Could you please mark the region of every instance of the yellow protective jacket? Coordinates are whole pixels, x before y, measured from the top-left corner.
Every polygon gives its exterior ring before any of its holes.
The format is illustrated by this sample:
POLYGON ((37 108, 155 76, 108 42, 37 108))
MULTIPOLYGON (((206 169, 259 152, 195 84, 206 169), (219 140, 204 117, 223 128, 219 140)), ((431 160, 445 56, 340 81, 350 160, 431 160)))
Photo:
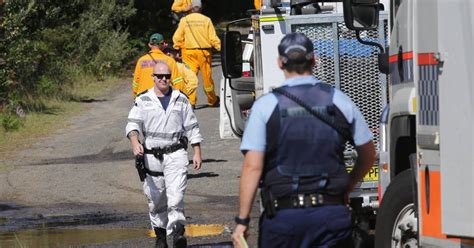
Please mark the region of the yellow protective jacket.
POLYGON ((219 51, 221 47, 221 41, 217 36, 213 25, 211 19, 206 16, 199 13, 191 13, 181 19, 177 29, 173 37, 174 49, 207 49, 214 48, 219 51))
POLYGON ((153 71, 153 66, 159 61, 167 63, 170 68, 171 72, 171 79, 173 84, 182 82, 183 80, 182 76, 179 72, 174 59, 164 54, 161 50, 157 49, 152 49, 149 53, 139 58, 136 65, 133 77, 133 83, 132 88, 134 97, 139 93, 154 87, 154 83, 152 75, 153 71))
POLYGON ((185 12, 187 7, 190 5, 191 5, 192 0, 175 0, 172 5, 171 10, 175 12, 185 12))
POLYGON ((198 78, 197 76, 186 64, 177 62, 176 64, 179 74, 182 75, 183 79, 181 82, 173 83, 173 88, 177 89, 183 92, 188 96, 195 91, 198 86, 198 78))

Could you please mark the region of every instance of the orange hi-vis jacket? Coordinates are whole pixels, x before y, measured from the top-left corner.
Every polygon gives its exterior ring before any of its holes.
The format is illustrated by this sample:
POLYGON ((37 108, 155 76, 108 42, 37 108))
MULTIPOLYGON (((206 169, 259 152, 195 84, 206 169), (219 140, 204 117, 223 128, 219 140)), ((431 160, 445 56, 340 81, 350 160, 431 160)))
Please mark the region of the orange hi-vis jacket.
POLYGON ((172 5, 171 8, 172 11, 177 12, 184 12, 189 5, 191 5, 192 1, 193 0, 175 0, 172 5))
POLYGON ((157 49, 152 49, 149 53, 139 58, 136 65, 133 78, 133 83, 132 88, 134 97, 139 93, 147 90, 154 87, 154 83, 152 75, 153 73, 153 66, 159 61, 165 62, 170 67, 172 84, 179 83, 183 81, 181 74, 180 74, 176 65, 176 61, 172 58, 164 54, 161 50, 157 49))
POLYGON ((177 29, 173 37, 174 49, 207 49, 214 48, 220 52, 221 44, 220 39, 217 37, 215 29, 212 23, 211 19, 206 16, 199 13, 191 13, 181 19, 177 29))
MULTIPOLYGON (((183 92, 188 96, 194 92, 198 86, 198 77, 186 64, 178 62, 176 63, 179 73, 182 75, 183 79, 182 81, 177 83, 173 83, 173 88, 179 90, 183 92)), ((195 102, 190 101, 192 105, 195 105, 195 102)))

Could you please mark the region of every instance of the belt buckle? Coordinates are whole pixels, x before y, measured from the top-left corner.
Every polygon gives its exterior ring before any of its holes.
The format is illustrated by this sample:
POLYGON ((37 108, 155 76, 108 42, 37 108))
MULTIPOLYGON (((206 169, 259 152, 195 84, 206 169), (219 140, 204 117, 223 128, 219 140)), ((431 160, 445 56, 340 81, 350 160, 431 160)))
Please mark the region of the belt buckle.
POLYGON ((163 152, 161 148, 152 148, 153 155, 156 156, 154 157, 161 161, 163 160, 163 152))

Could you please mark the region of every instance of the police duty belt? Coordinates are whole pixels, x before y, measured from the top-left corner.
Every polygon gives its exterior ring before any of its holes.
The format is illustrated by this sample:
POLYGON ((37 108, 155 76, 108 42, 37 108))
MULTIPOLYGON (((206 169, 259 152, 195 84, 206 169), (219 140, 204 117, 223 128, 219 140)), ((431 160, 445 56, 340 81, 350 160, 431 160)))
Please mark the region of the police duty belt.
POLYGON ((161 161, 163 160, 163 155, 171 153, 181 149, 186 149, 187 147, 187 141, 181 141, 181 139, 179 143, 168 146, 162 147, 156 147, 149 149, 148 150, 145 146, 144 149, 144 153, 147 154, 153 154, 155 158, 156 158, 161 161))
POLYGON ((286 197, 282 197, 274 200, 273 203, 276 210, 286 209, 293 208, 310 208, 328 205, 340 205, 344 204, 344 199, 342 195, 334 196, 325 194, 315 193, 313 194, 300 194, 286 197))

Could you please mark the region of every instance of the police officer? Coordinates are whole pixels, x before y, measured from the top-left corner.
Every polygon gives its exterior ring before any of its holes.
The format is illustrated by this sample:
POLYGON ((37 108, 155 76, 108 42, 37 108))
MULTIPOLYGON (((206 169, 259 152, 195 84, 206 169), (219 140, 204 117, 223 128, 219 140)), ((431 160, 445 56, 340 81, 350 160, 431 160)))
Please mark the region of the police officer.
POLYGON ((283 38, 278 47, 278 64, 286 79, 282 86, 263 96, 254 103, 241 145, 241 151, 245 154, 240 183, 240 212, 235 218, 237 225, 232 236, 236 247, 242 246, 241 239, 246 237, 250 220, 250 212, 257 188, 261 187, 263 210, 260 222, 259 247, 333 247, 347 241, 351 231, 351 215, 345 204, 347 195, 370 169, 374 162, 375 154, 372 135, 361 113, 351 100, 345 94, 312 76, 312 69, 315 64, 313 43, 301 33, 290 33, 283 38), (343 156, 346 140, 353 142, 358 153, 357 161, 350 175, 346 172, 343 156))
POLYGON ((146 54, 140 57, 136 64, 136 65, 133 77, 133 82, 132 89, 134 98, 139 93, 147 90, 154 87, 154 81, 152 77, 153 71, 153 66, 158 62, 163 62, 167 63, 171 71, 171 80, 173 84, 181 83, 183 79, 178 70, 176 66, 176 61, 172 58, 165 55, 162 51, 167 45, 164 40, 163 34, 155 33, 150 36, 148 44, 150 51, 146 54))
POLYGON ((200 169, 202 163, 200 145, 202 138, 199 129, 197 120, 186 96, 177 90, 172 90, 170 86, 171 71, 166 63, 158 62, 153 68, 154 87, 143 93, 138 95, 128 117, 128 123, 126 127, 126 135, 130 140, 133 152, 137 156, 145 156, 146 171, 147 175, 144 182, 143 188, 148 201, 151 224, 157 236, 156 247, 167 248, 166 235, 172 235, 174 247, 186 247, 185 231, 184 226, 185 222, 183 197, 187 186, 187 177, 188 155, 186 150, 188 141, 192 145, 194 152, 193 161, 194 169, 200 169), (139 133, 144 134, 143 146, 138 140, 139 133))
MULTIPOLYGON (((211 67, 212 61, 212 56, 211 49, 213 48, 220 52, 221 43, 219 38, 217 37, 215 29, 210 18, 200 13, 202 6, 200 0, 192 0, 192 6, 191 13, 182 18, 173 37, 174 49, 181 49, 182 57, 183 61, 197 74, 201 69, 202 74, 204 90, 207 96, 209 106, 217 106, 219 103, 218 98, 215 93, 211 67)), ((196 96, 190 96, 191 99, 196 96)))

